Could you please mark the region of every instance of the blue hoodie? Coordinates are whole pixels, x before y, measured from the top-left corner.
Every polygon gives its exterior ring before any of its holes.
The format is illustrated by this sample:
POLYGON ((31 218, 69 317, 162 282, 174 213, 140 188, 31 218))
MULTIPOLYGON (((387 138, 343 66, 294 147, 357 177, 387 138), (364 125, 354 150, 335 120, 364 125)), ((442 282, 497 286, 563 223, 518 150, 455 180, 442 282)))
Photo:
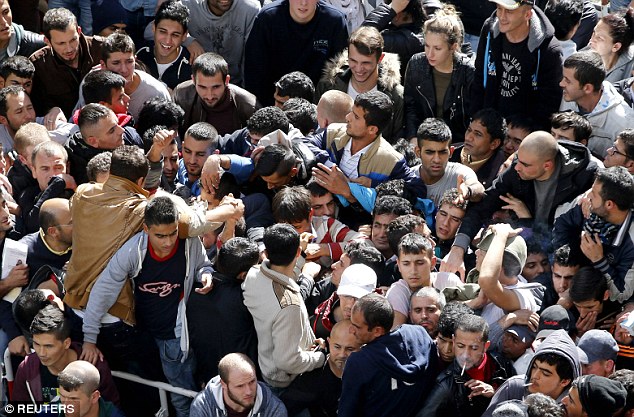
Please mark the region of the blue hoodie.
POLYGON ((344 369, 342 393, 338 411, 338 417, 360 416, 369 417, 378 417, 407 416, 417 409, 424 397, 420 394, 427 391, 434 383, 436 376, 437 351, 435 345, 423 327, 405 324, 393 331, 374 340, 366 345, 358 352, 351 354, 344 369))

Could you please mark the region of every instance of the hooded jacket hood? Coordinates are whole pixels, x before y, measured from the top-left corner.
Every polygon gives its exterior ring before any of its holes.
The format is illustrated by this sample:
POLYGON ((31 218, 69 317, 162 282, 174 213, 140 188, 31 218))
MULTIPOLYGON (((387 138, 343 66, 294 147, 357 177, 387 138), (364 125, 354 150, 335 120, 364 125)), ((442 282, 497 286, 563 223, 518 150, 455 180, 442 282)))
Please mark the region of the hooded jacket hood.
POLYGON ((553 353, 567 359, 572 367, 574 379, 582 375, 582 371, 577 348, 573 341, 564 329, 560 329, 555 331, 545 338, 536 351, 528 366, 525 380, 526 384, 530 382, 530 371, 536 358, 541 354, 546 353, 553 353))
MULTIPOLYGON (((541 9, 537 7, 533 7, 533 12, 530 21, 530 27, 527 46, 530 52, 534 52, 545 40, 554 36, 554 28, 541 9)), ((492 16, 494 20, 491 29, 494 38, 500 34, 499 21, 494 12, 492 16)))
MULTIPOLYGON (((385 53, 383 58, 379 64, 379 77, 377 83, 380 90, 392 91, 401 83, 400 62, 398 55, 393 53, 385 53)), ((346 50, 329 61, 326 65, 323 72, 323 79, 326 79, 330 84, 334 85, 337 77, 341 77, 346 82, 350 80, 351 74, 348 64, 348 52, 346 50)))
POLYGON ((369 354, 368 359, 373 362, 372 366, 377 367, 391 377, 410 383, 415 383, 429 376, 427 370, 437 358, 435 345, 425 330, 421 326, 409 325, 402 325, 388 335, 381 336, 381 343, 370 343, 363 347, 369 354))

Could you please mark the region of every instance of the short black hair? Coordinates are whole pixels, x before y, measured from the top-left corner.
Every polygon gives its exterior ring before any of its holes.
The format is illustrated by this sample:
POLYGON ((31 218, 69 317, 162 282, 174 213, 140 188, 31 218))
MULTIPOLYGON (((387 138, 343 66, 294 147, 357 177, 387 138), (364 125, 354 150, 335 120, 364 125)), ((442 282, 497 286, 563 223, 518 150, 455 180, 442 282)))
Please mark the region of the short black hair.
POLYGON ((302 98, 311 101, 314 99, 315 89, 313 82, 307 75, 299 71, 295 71, 284 75, 274 84, 277 89, 277 94, 282 97, 297 98, 302 98))
POLYGON ((600 196, 604 201, 609 200, 613 201, 620 210, 625 211, 630 211, 634 203, 634 180, 628 170, 622 166, 615 166, 598 170, 596 174, 596 181, 602 184, 600 196))
POLYGON ((306 99, 300 98, 292 98, 283 103, 283 110, 286 114, 291 124, 296 128, 305 136, 309 135, 317 126, 317 117, 316 106, 306 99))
POLYGON ((605 293, 608 289, 608 285, 606 279, 601 272, 590 266, 582 267, 573 277, 571 286, 569 290, 570 298, 574 302, 598 301, 603 302, 605 293))
POLYGON ((402 254, 419 254, 424 253, 430 260, 433 256, 433 248, 429 240, 418 233, 409 233, 404 236, 400 239, 398 246, 398 251, 396 252, 399 256, 402 254))
POLYGON ((111 71, 105 70, 96 70, 88 73, 84 79, 82 87, 83 96, 86 104, 93 103, 98 103, 102 102, 111 103, 112 99, 112 90, 124 88, 126 81, 124 77, 111 71))
POLYGON ((414 150, 415 146, 408 140, 404 138, 400 138, 391 146, 398 152, 403 156, 407 165, 411 168, 421 164, 421 161, 416 154, 414 150))
POLYGON ((452 136, 451 130, 444 120, 437 118, 427 118, 419 125, 417 132, 417 142, 419 147, 421 146, 421 142, 425 140, 444 143, 447 142, 449 146, 451 144, 452 136))
POLYGON ((264 233, 263 242, 266 248, 267 257, 271 264, 277 266, 287 266, 294 262, 296 258, 297 251, 299 247, 300 239, 299 233, 289 224, 282 223, 269 226, 264 233))
POLYGON ((101 104, 97 103, 89 103, 82 107, 78 113, 78 117, 77 124, 80 130, 80 131, 85 128, 94 126, 100 122, 103 119, 110 116, 113 113, 111 109, 101 104))
POLYGON ((439 334, 446 338, 451 338, 455 332, 456 323, 459 318, 465 315, 470 315, 474 314, 474 310, 461 302, 454 301, 446 304, 439 317, 438 326, 439 334))
POLYGON ((530 133, 539 129, 534 120, 529 116, 523 113, 516 113, 505 118, 507 129, 512 128, 520 129, 526 131, 530 133))
POLYGON ((31 324, 36 315, 45 307, 51 304, 42 290, 38 289, 27 289, 20 293, 14 302, 13 307, 13 316, 16 322, 23 332, 30 333, 31 324))
POLYGON ((69 10, 65 8, 55 8, 53 9, 49 9, 44 15, 42 23, 42 32, 47 39, 51 40, 51 31, 56 30, 64 33, 69 27, 73 26, 77 29, 77 20, 74 14, 69 10))
POLYGON ((586 51, 579 51, 567 57, 563 64, 564 68, 573 69, 575 70, 575 78, 582 88, 585 84, 589 84, 593 86, 595 92, 600 91, 606 76, 606 70, 601 57, 598 53, 591 50, 586 51))
POLYGON ((292 168, 296 166, 298 162, 298 159, 294 152, 289 148, 280 144, 274 144, 265 147, 259 159, 256 163, 255 170, 256 174, 262 176, 269 176, 275 173, 283 176, 289 174, 292 168))
POLYGON ((301 222, 309 219, 311 214, 311 197, 309 192, 304 186, 294 186, 292 187, 286 187, 277 192, 273 198, 272 205, 272 211, 275 221, 279 223, 291 223, 301 222))
POLYGON ((350 259, 350 265, 355 264, 363 264, 373 269, 377 276, 380 276, 385 268, 385 259, 381 252, 373 246, 368 245, 364 245, 353 248, 346 247, 345 251, 350 259))
POLYGON ((500 146, 503 142, 507 133, 507 125, 505 119, 500 112, 492 108, 485 108, 476 112, 472 117, 472 121, 478 121, 486 128, 488 133, 491 137, 491 141, 498 139, 500 140, 500 146))
POLYGON ((569 34, 574 27, 579 24, 582 17, 584 4, 583 0, 549 0, 544 8, 544 12, 555 29, 555 37, 559 40, 567 40, 569 34))
POLYGON ((567 243, 554 251, 554 257, 553 264, 557 264, 564 267, 570 267, 579 266, 583 264, 580 254, 578 250, 573 250, 567 243))
POLYGON ((551 128, 566 130, 572 129, 575 142, 580 142, 584 140, 588 140, 592 134, 592 127, 589 121, 583 116, 573 111, 565 111, 561 112, 553 113, 550 119, 551 124, 551 128))
POLYGON ((393 179, 388 181, 383 182, 376 186, 376 200, 378 200, 385 196, 391 196, 400 197, 404 199, 409 202, 412 207, 416 204, 418 198, 415 192, 410 188, 407 185, 403 179, 393 179))
MULTIPOLYGON (((569 359, 561 355, 554 352, 537 352, 533 359, 533 363, 537 360, 544 362, 551 366, 555 366, 555 369, 560 379, 565 380, 570 380, 571 383, 574 378, 574 371, 571 364, 569 359)), ((532 371, 529 368, 528 372, 532 371)))
POLYGON ((373 126, 377 127, 379 135, 384 130, 392 119, 393 103, 389 96, 379 91, 368 91, 370 92, 361 93, 355 98, 354 105, 362 108, 365 112, 364 119, 367 126, 373 126))
POLYGON ((33 63, 26 57, 18 55, 14 55, 16 56, 9 57, 4 60, 0 62, 0 76, 5 80, 9 75, 14 74, 21 78, 32 79, 34 75, 35 69, 33 63))
POLYGON ((18 85, 11 85, 0 89, 0 116, 7 117, 8 107, 8 96, 16 96, 22 93, 26 94, 26 93, 23 87, 18 85))
POLYGON ((388 214, 392 214, 400 216, 412 213, 412 205, 408 201, 403 198, 389 195, 381 197, 376 200, 372 215, 374 216, 388 214))
POLYGON ((179 215, 176 205, 169 196, 158 196, 148 200, 144 213, 144 222, 147 227, 163 225, 170 225, 175 223, 178 221, 179 215))
POLYGON ((264 136, 278 129, 287 134, 289 131, 289 119, 286 113, 280 108, 273 106, 269 106, 256 110, 253 114, 247 121, 247 126, 246 126, 250 133, 264 136))
POLYGON ((221 55, 211 52, 206 52, 197 57, 192 66, 192 72, 195 81, 196 74, 201 73, 203 76, 212 77, 219 73, 221 74, 223 81, 228 74, 228 65, 226 60, 221 55))
POLYGON ((358 299, 353 306, 353 312, 357 311, 361 312, 367 325, 369 330, 379 327, 384 329, 385 333, 389 333, 393 324, 394 318, 394 311, 387 298, 376 293, 370 293, 358 299))
POLYGON ((154 27, 162 20, 171 20, 180 24, 183 28, 184 32, 188 30, 189 16, 189 8, 177 0, 168 0, 160 5, 156 13, 154 20, 154 27))
POLYGON ((70 337, 70 325, 64 314, 57 305, 49 304, 40 310, 35 316, 30 326, 30 332, 32 335, 45 334, 51 333, 55 336, 57 340, 62 341, 70 337))
POLYGON ((257 244, 246 238, 242 237, 234 237, 226 242, 220 247, 215 265, 216 269, 221 273, 232 277, 236 277, 243 272, 247 272, 250 268, 258 263, 259 259, 259 252, 257 244))
POLYGON ((305 186, 308 191, 310 192, 311 196, 321 197, 326 195, 327 194, 331 192, 325 188, 321 185, 319 184, 315 178, 311 178, 307 183, 305 186))
POLYGON ((478 333, 482 334, 481 340, 484 342, 488 341, 489 327, 487 322, 482 317, 472 314, 467 314, 459 317, 457 321, 456 321, 454 333, 455 335, 455 331, 459 330, 463 332, 474 333, 478 333))
POLYGON ((197 141, 201 141, 203 142, 210 141, 210 147, 213 151, 218 148, 219 135, 215 127, 210 124, 206 122, 198 122, 193 124, 187 129, 185 133, 185 137, 188 136, 197 141))
POLYGON ((411 214, 406 214, 398 217, 391 221, 387 226, 386 231, 386 235, 390 249, 394 254, 398 254, 399 250, 399 243, 404 236, 415 231, 419 227, 423 227, 426 223, 424 218, 411 214))
POLYGON ((180 128, 183 124, 185 112, 178 104, 163 97, 154 97, 144 103, 139 113, 135 126, 138 134, 143 138, 145 132, 153 126, 158 125, 164 126, 168 129, 175 127, 180 128))
POLYGON ((149 170, 149 162, 142 149, 136 146, 130 145, 122 145, 112 151, 110 170, 110 174, 116 176, 127 179, 135 183, 141 178, 147 177, 149 170))

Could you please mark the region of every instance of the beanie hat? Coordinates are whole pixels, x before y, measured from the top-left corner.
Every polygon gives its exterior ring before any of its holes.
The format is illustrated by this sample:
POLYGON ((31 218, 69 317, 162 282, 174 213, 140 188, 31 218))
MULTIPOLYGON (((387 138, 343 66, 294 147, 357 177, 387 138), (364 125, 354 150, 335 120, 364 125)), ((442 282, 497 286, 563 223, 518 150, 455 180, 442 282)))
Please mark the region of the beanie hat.
POLYGON ((578 390, 580 401, 584 411, 591 417, 599 417, 610 416, 625 405, 627 392, 621 383, 607 378, 595 375, 585 375, 576 380, 576 385, 578 390))

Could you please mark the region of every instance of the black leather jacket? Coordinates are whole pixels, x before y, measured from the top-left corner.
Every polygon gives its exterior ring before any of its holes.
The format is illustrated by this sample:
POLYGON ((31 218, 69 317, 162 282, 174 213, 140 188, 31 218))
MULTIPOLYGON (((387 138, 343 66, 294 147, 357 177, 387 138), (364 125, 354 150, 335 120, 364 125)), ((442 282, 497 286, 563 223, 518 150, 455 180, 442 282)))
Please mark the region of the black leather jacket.
MULTIPOLYGON (((476 396, 469 400, 470 389, 465 387, 465 382, 471 378, 465 374, 461 376, 462 370, 455 359, 454 362, 437 377, 435 385, 416 417, 480 417, 487 408, 492 399, 481 396, 476 396)), ((495 369, 491 380, 486 382, 496 388, 503 384, 508 378, 516 374, 511 362, 495 353, 488 352, 488 359, 493 360, 495 369)))
MULTIPOLYGON (((404 87, 405 115, 405 138, 415 137, 419 125, 425 118, 436 117, 436 96, 433 78, 433 70, 424 53, 418 53, 412 57, 407 67, 404 87)), ((450 128, 453 135, 453 142, 462 142, 469 122, 469 92, 474 76, 474 66, 469 57, 458 53, 454 59, 454 66, 450 84, 445 94, 443 106, 443 118, 450 128)))

